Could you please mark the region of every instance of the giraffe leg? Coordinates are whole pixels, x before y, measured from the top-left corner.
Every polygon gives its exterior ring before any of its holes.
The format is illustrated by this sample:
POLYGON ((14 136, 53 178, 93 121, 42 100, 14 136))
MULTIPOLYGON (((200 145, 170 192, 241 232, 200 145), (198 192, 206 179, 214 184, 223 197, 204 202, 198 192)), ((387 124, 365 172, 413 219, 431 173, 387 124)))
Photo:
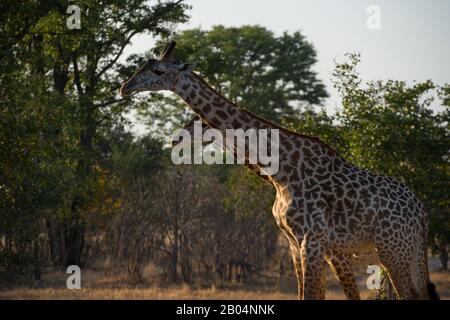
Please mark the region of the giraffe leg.
POLYGON ((303 295, 303 275, 302 266, 301 253, 299 248, 292 244, 290 244, 290 248, 296 274, 297 278, 298 286, 298 295, 299 299, 302 299, 303 295))
POLYGON ((380 258, 380 262, 386 270, 388 274, 390 280, 394 288, 399 299, 411 299, 415 298, 415 293, 413 289, 411 278, 411 263, 410 254, 407 252, 398 253, 393 250, 380 249, 378 252, 380 258))
POLYGON ((355 278, 354 273, 353 267, 350 254, 339 252, 333 252, 325 257, 330 266, 337 280, 341 285, 343 289, 347 299, 352 300, 360 300, 360 295, 355 278))
POLYGON ((325 284, 326 280, 325 275, 325 265, 324 250, 323 246, 319 240, 307 239, 305 238, 301 246, 302 267, 303 273, 303 300, 325 300, 325 284))

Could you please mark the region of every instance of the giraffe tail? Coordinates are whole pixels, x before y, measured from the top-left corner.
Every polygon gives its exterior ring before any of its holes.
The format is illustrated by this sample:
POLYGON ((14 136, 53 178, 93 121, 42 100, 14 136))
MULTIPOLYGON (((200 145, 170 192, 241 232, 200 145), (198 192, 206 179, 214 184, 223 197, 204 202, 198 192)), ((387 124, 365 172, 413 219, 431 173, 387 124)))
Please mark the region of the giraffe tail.
POLYGON ((431 300, 440 300, 440 297, 438 293, 437 292, 435 284, 432 282, 430 280, 427 284, 427 288, 429 296, 431 300))
POLYGON ((424 258, 427 283, 427 289, 428 295, 430 300, 440 300, 440 297, 436 289, 436 285, 431 281, 428 264, 428 245, 427 241, 428 237, 428 231, 427 222, 425 222, 424 235, 422 240, 423 246, 423 250, 424 258))

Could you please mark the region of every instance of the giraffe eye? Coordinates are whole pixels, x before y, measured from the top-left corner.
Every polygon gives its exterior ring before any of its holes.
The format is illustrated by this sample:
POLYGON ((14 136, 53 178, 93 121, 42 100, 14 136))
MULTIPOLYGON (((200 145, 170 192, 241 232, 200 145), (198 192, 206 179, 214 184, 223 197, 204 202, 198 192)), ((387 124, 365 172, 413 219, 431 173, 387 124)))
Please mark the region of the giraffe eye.
POLYGON ((154 72, 154 73, 159 76, 163 74, 165 72, 163 72, 159 70, 156 69, 152 71, 154 72))

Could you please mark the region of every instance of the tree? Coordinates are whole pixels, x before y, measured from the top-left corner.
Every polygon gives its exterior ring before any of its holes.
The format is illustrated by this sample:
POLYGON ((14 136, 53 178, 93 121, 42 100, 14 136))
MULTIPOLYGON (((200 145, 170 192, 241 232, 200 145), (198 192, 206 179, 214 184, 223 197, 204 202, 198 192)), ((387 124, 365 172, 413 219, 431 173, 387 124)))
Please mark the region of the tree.
POLYGON ((103 167, 108 171, 108 194, 113 205, 113 212, 110 219, 112 239, 111 254, 120 264, 124 265, 126 272, 132 281, 141 281, 143 276, 143 269, 152 253, 156 250, 155 239, 160 231, 163 217, 157 207, 158 191, 158 178, 163 165, 162 161, 163 153, 161 142, 148 136, 134 140, 131 134, 116 129, 110 136, 105 152, 111 153, 103 167))
POLYGON ((69 120, 67 109, 50 107, 58 104, 69 107, 69 103, 64 104, 44 85, 48 79, 43 71, 44 60, 42 51, 37 52, 41 39, 31 35, 31 30, 48 12, 51 6, 48 1, 37 1, 26 4, 13 1, 4 1, 2 5, 0 24, 1 35, 0 56, 0 93, 2 97, 0 104, 0 209, 1 213, 0 236, 7 246, 0 248, 0 263, 15 274, 28 275, 30 270, 39 279, 42 250, 42 232, 44 227, 43 218, 51 211, 57 214, 64 197, 67 193, 72 181, 70 170, 71 164, 70 156, 64 161, 55 160, 67 152, 73 142, 71 136, 74 132, 69 120), (61 125, 65 125, 65 131, 58 130, 61 125), (5 4, 9 9, 2 8, 5 4))
MULTIPOLYGON (((2 38, 4 30, 6 42, 2 42, 0 59, 9 61, 1 78, 2 89, 7 93, 2 104, 8 112, 9 131, 5 132, 5 141, 24 146, 11 123, 21 123, 24 116, 29 118, 29 112, 36 113, 36 106, 42 109, 26 128, 37 128, 34 132, 26 132, 25 144, 36 146, 35 140, 44 146, 62 141, 70 149, 55 155, 47 163, 55 162, 66 166, 63 172, 73 177, 58 210, 53 210, 46 218, 54 262, 60 265, 82 264, 82 255, 85 239, 86 218, 95 200, 98 172, 95 165, 101 160, 97 147, 97 141, 102 132, 113 126, 116 121, 122 121, 121 117, 131 101, 117 99, 118 79, 121 72, 131 72, 117 63, 135 35, 146 32, 156 36, 167 35, 176 23, 187 21, 185 10, 189 7, 179 1, 159 1, 153 4, 143 0, 128 1, 125 9, 121 1, 111 0, 101 2, 88 0, 80 3, 82 26, 81 30, 67 30, 66 25, 66 1, 49 2, 45 1, 13 3, 14 11, 2 11, 2 38), (40 127, 51 129, 47 135, 40 127), (47 120, 48 114, 53 121, 50 125, 47 120)), ((2 202, 11 209, 11 201, 16 202, 27 191, 19 189, 21 196, 8 191, 2 195, 2 202)), ((42 163, 41 148, 36 156, 29 157, 27 161, 42 163)), ((4 190, 16 189, 12 182, 2 178, 1 184, 6 186, 4 190)), ((16 220, 18 215, 25 217, 25 209, 14 215, 16 220)), ((9 150, 3 150, 2 156, 7 158, 9 150)), ((20 172, 16 166, 13 172, 20 172)), ((36 189, 41 190, 43 186, 39 185, 36 189)), ((21 154, 29 155, 22 150, 21 154)))

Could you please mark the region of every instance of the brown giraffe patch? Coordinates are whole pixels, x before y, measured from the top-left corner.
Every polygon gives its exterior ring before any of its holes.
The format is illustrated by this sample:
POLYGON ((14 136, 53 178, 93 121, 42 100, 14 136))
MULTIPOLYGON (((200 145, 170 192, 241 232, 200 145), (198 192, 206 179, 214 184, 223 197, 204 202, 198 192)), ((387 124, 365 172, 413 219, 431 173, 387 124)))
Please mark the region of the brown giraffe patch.
POLYGON ((212 109, 211 105, 208 103, 204 106, 203 110, 205 113, 206 114, 210 113, 210 112, 212 109))
POLYGON ((221 110, 217 110, 216 113, 217 116, 223 119, 223 120, 228 119, 229 116, 225 112, 221 110))

